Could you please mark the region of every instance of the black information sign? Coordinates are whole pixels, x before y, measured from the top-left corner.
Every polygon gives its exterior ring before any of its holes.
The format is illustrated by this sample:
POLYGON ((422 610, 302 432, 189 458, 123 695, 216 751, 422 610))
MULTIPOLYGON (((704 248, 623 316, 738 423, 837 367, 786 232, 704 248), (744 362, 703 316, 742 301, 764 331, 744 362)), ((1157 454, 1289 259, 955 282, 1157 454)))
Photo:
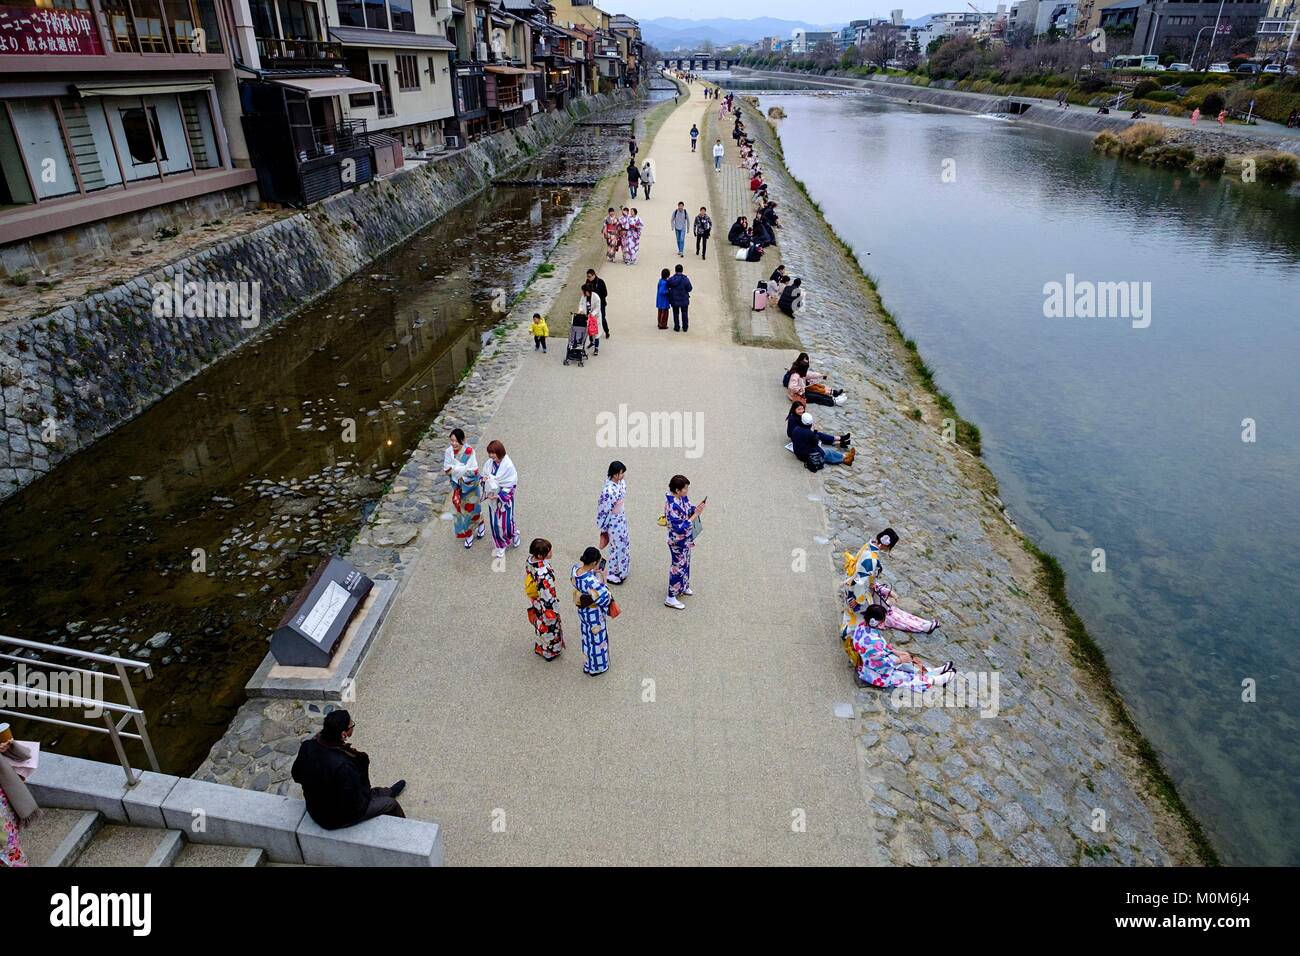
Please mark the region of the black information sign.
POLYGON ((327 667, 338 643, 359 607, 373 586, 372 580, 341 558, 332 556, 319 566, 291 605, 274 632, 271 642, 271 652, 279 665, 327 667))

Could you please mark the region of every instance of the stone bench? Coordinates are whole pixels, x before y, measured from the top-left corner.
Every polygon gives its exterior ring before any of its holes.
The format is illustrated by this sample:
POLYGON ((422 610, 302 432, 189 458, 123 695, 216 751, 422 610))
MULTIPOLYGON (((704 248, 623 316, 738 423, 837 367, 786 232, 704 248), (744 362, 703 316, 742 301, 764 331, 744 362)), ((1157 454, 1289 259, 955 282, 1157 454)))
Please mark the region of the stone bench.
POLYGON ((441 866, 443 861, 443 843, 440 825, 391 816, 377 817, 343 829, 325 830, 305 814, 296 830, 304 864, 321 866, 418 867, 441 866))

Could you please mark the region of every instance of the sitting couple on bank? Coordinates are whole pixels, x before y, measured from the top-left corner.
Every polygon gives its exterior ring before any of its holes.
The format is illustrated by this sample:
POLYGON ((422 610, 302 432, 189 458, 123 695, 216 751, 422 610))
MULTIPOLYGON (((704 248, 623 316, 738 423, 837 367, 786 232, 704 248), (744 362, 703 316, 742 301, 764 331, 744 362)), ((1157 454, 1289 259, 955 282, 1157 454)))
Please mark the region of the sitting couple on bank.
POLYGON ((787 447, 811 471, 817 471, 827 464, 837 464, 852 465, 855 458, 856 449, 850 447, 851 435, 847 432, 840 435, 834 435, 817 431, 815 419, 807 410, 807 405, 802 401, 793 401, 787 417, 786 432, 791 441, 787 447))
POLYGON ((820 373, 810 371, 810 360, 808 354, 801 352, 792 365, 783 376, 782 383, 787 390, 789 399, 793 402, 800 401, 829 406, 843 405, 847 400, 842 389, 834 389, 826 384, 826 376, 820 373))

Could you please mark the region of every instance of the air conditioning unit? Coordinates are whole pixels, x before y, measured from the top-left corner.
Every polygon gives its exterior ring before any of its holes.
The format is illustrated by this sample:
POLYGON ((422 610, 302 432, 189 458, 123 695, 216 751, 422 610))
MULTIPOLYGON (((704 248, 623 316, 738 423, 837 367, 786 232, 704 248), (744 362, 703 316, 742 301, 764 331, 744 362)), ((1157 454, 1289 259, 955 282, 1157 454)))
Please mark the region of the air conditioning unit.
POLYGON ((453 134, 448 135, 444 135, 444 140, 445 146, 449 149, 459 149, 461 146, 461 140, 459 135, 453 134))

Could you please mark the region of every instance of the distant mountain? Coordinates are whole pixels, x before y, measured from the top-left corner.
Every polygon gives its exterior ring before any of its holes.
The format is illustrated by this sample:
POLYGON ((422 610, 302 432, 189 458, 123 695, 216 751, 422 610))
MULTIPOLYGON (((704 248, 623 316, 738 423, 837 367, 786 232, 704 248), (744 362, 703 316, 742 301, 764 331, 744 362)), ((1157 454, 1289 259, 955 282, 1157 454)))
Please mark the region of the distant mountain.
POLYGON ((838 30, 839 25, 825 26, 796 21, 765 17, 744 20, 729 18, 717 18, 694 20, 671 17, 640 20, 643 38, 657 48, 666 52, 678 49, 695 49, 707 40, 717 46, 725 46, 737 43, 752 43, 766 36, 789 37, 793 29, 800 28, 811 30, 838 30))

